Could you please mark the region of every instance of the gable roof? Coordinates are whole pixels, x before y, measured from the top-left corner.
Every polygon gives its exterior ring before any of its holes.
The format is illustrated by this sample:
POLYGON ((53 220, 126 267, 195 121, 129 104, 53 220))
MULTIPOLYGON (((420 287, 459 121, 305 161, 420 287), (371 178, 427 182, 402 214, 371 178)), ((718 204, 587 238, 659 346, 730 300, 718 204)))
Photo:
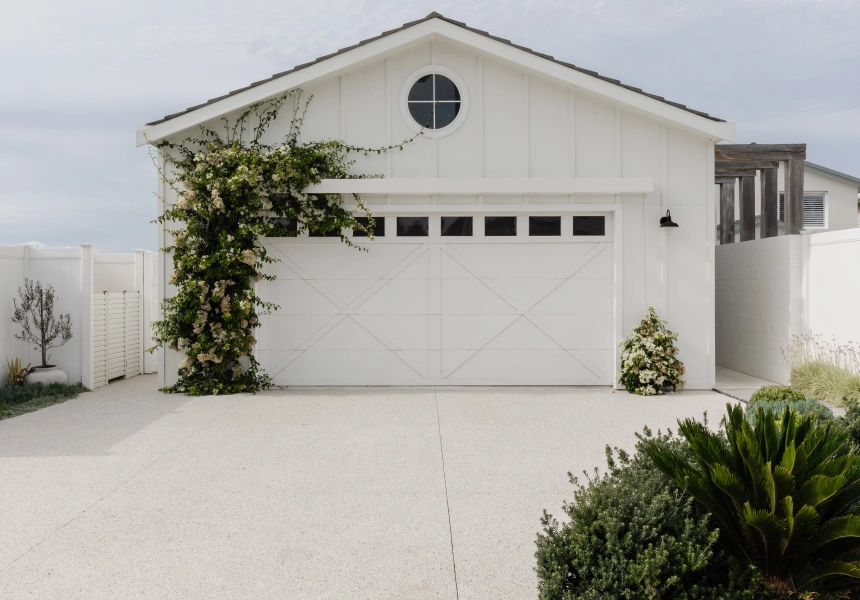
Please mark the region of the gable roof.
POLYGON ((805 162, 805 168, 810 170, 845 182, 858 187, 858 191, 860 191, 860 178, 855 177, 829 168, 806 161, 805 162))
POLYGON ((494 36, 485 31, 469 27, 465 23, 448 18, 436 12, 432 12, 422 19, 406 23, 398 28, 386 31, 375 37, 363 40, 354 45, 343 48, 333 53, 318 58, 313 61, 298 65, 289 70, 274 74, 269 78, 252 83, 246 87, 231 91, 227 94, 211 99, 204 103, 193 106, 179 112, 167 115, 146 125, 156 125, 229 97, 321 62, 359 47, 432 19, 436 18, 475 33, 580 72, 635 92, 713 121, 721 122, 725 121, 701 111, 697 111, 682 104, 670 101, 661 96, 646 92, 639 88, 627 85, 617 80, 557 59, 552 56, 513 43, 509 40, 494 36))
POLYGON ((517 65, 613 102, 706 135, 715 140, 735 141, 737 125, 612 79, 519 45, 433 12, 424 17, 291 69, 170 115, 137 128, 137 145, 164 139, 207 121, 219 118, 253 103, 274 97, 290 89, 301 87, 314 80, 335 75, 437 36, 443 39, 469 47, 496 60, 517 65))

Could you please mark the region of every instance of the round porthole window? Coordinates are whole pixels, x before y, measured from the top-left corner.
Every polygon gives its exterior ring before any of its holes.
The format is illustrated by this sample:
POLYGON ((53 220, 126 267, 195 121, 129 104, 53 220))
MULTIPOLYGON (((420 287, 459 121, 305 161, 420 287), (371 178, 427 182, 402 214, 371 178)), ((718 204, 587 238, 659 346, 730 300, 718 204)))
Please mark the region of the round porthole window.
POLYGON ((436 130, 449 126, 455 119, 461 107, 461 99, 459 89, 450 79, 440 74, 429 74, 421 77, 413 84, 408 97, 408 107, 411 115, 415 122, 428 129, 436 130))
POLYGON ((416 131, 423 130, 425 135, 432 137, 438 137, 454 131, 462 122, 468 107, 468 98, 463 81, 449 69, 438 66, 429 66, 418 70, 407 79, 403 88, 402 99, 403 116, 412 129, 416 131))

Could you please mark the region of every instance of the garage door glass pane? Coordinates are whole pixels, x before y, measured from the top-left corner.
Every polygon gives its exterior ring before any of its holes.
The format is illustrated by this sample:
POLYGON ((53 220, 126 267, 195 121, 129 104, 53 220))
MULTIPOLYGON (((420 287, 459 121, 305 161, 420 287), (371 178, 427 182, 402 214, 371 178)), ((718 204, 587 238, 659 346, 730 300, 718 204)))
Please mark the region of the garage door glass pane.
MULTIPOLYGON (((377 217, 375 220, 375 228, 373 232, 376 237, 385 237, 385 217, 377 217)), ((367 237, 367 232, 356 229, 353 232, 353 237, 367 237)), ((356 217, 356 221, 366 226, 368 223, 368 217, 356 217)))
POLYGON ((529 236, 561 236, 561 216, 529 216, 529 236))
POLYGON ((332 237, 340 237, 340 229, 336 229, 331 231, 326 232, 312 231, 309 230, 309 237, 315 237, 320 238, 327 237, 325 238, 332 237))
POLYGON ((473 217, 449 217, 441 216, 441 236, 473 236, 473 217))
POLYGON ((517 232, 517 216, 487 216, 485 219, 485 236, 516 236, 517 232))
POLYGON ((401 237, 424 236, 428 236, 429 224, 429 217, 397 217, 397 236, 401 237))
POLYGON ((573 236, 605 236, 605 216, 573 216, 573 236))
POLYGON ((295 237, 298 227, 297 222, 285 217, 280 218, 275 218, 271 220, 276 224, 276 230, 271 235, 271 237, 295 237))

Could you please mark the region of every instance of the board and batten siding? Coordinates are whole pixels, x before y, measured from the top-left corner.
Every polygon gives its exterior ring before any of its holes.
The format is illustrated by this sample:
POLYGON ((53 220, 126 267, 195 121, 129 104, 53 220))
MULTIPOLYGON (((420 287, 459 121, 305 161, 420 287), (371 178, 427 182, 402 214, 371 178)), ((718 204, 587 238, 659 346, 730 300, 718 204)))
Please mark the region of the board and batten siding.
MULTIPOLYGON (((469 94, 468 116, 455 132, 440 138, 419 137, 402 149, 381 155, 357 156, 353 172, 397 178, 530 177, 649 177, 655 184, 650 194, 545 196, 367 196, 363 199, 371 206, 381 204, 477 204, 616 203, 622 205, 623 332, 630 332, 652 304, 678 334, 681 357, 687 368, 686 379, 690 388, 709 389, 714 384, 714 286, 713 275, 714 231, 713 142, 709 137, 616 105, 578 88, 562 85, 512 64, 492 60, 470 49, 436 39, 417 45, 340 75, 304 87, 305 97, 312 96, 301 137, 303 141, 339 138, 355 146, 378 147, 398 143, 415 135, 402 116, 400 101, 404 81, 417 69, 434 63, 452 69, 463 79, 469 94), (659 229, 659 220, 668 208, 680 227, 669 232, 659 229)), ((290 126, 287 112, 266 133, 265 142, 274 143, 282 139, 290 126)), ((178 354, 167 352, 165 369, 168 384, 175 377, 178 354)), ((169 293, 170 257, 163 255, 162 286, 169 293)), ((174 201, 171 189, 159 188, 169 202, 174 201)))

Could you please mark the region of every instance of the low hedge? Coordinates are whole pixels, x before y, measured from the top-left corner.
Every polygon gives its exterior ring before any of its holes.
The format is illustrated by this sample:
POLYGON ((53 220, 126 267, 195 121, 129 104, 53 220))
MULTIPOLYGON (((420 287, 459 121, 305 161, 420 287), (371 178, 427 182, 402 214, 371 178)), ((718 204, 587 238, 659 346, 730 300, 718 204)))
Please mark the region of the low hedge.
POLYGON ((764 386, 754 392, 749 401, 751 404, 760 401, 774 401, 797 402, 806 400, 806 396, 802 393, 787 386, 775 385, 764 386))
POLYGON ((646 429, 633 456, 607 447, 608 472, 601 476, 596 472, 582 485, 571 475, 571 482, 576 486, 572 501, 563 505, 568 520, 562 524, 545 511, 542 519, 543 533, 538 535, 536 552, 539 595, 541 600, 659 599, 664 600, 722 599, 737 600, 769 597, 758 580, 735 586, 731 584, 726 556, 719 543, 719 532, 705 510, 664 475, 641 450, 646 441, 684 450, 686 443, 666 435, 654 436, 646 429))
POLYGON ((70 399, 75 398, 78 394, 88 390, 79 383, 71 385, 61 384, 55 384, 45 385, 40 382, 24 386, 6 386, 0 390, 0 419, 12 417, 70 399))

